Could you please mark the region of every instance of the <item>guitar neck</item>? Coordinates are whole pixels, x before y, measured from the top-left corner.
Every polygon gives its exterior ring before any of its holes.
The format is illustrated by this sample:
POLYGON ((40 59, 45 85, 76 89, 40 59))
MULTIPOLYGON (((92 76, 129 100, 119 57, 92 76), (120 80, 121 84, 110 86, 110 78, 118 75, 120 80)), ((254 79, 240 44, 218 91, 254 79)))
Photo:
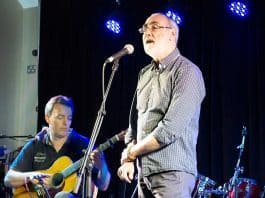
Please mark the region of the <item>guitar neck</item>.
MULTIPOLYGON (((115 135, 109 139, 105 142, 99 145, 97 149, 97 150, 102 152, 109 148, 114 146, 114 144, 124 138, 125 132, 126 131, 122 131, 121 133, 115 135)), ((63 178, 65 178, 67 177, 78 170, 80 168, 82 161, 85 158, 83 157, 74 163, 70 166, 63 170, 61 173, 63 176, 63 178)))
POLYGON ((74 163, 70 166, 63 170, 61 173, 65 179, 67 177, 78 170, 80 168, 82 160, 84 159, 82 158, 80 159, 74 163))

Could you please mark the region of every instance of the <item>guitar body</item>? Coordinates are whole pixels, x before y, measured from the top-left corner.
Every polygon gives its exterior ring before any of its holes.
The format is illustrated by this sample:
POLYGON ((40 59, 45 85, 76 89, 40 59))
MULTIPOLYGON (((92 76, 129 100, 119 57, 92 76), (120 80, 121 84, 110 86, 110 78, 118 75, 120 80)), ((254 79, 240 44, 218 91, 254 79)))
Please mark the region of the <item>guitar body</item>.
MULTIPOLYGON (((37 189, 38 193, 36 192, 36 185, 34 186, 33 184, 29 183, 28 182, 29 192, 27 190, 25 185, 13 189, 13 197, 16 198, 26 198, 33 197, 31 198, 45 197, 45 194, 43 189, 40 190, 40 192, 37 189)), ((53 175, 56 173, 60 173, 61 172, 72 164, 71 158, 64 156, 57 159, 50 168, 46 170, 41 170, 37 172, 45 173, 53 175)), ((53 198, 57 192, 64 191, 69 192, 73 191, 76 184, 77 177, 76 173, 74 173, 64 178, 64 183, 59 188, 55 189, 49 189, 49 192, 53 198)), ((38 188, 40 189, 40 187, 37 187, 38 188)))

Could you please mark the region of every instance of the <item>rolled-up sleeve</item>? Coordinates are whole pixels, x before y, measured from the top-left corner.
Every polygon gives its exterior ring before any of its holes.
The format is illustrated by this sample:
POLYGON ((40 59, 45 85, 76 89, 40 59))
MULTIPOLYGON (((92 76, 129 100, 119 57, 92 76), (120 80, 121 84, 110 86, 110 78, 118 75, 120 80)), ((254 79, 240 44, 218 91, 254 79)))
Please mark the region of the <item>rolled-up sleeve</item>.
POLYGON ((173 74, 171 79, 172 85, 172 97, 170 103, 166 112, 162 120, 160 120, 157 126, 153 131, 154 136, 160 144, 165 145, 169 144, 175 141, 177 137, 181 137, 187 132, 186 127, 188 126, 192 127, 191 124, 197 123, 197 119, 199 119, 200 105, 202 101, 205 96, 205 90, 203 78, 200 70, 195 66, 189 65, 185 65, 178 70, 173 74))

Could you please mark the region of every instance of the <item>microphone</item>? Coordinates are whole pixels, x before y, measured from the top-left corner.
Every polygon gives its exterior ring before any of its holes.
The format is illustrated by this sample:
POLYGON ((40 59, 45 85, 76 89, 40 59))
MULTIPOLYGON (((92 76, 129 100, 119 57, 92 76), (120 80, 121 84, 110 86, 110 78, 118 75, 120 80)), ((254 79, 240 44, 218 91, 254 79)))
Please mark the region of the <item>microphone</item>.
POLYGON ((118 59, 126 55, 131 54, 134 52, 134 48, 133 45, 129 44, 126 44, 123 49, 122 49, 108 58, 106 59, 105 63, 109 63, 113 62, 113 61, 118 59))

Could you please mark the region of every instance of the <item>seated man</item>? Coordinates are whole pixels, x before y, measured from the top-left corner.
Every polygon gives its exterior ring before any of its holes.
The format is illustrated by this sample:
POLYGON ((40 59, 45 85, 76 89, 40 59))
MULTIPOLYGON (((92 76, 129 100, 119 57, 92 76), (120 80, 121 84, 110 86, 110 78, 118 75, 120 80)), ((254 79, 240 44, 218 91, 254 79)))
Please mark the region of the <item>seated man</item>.
MULTIPOLYGON (((64 171, 63 176, 55 178, 55 173, 62 172, 65 168, 72 169, 70 168, 78 169, 79 165, 77 168, 71 167, 72 162, 76 162, 84 156, 83 150, 87 148, 89 141, 89 139, 81 135, 74 130, 70 128, 72 120, 74 108, 73 101, 68 97, 60 95, 51 98, 45 106, 45 119, 48 124, 48 127, 44 127, 41 132, 38 133, 35 138, 28 142, 23 148, 10 167, 10 168, 5 177, 4 181, 6 186, 13 188, 14 197, 25 194, 25 195, 29 194, 29 197, 36 194, 44 194, 48 192, 53 197, 57 193, 56 197, 79 197, 81 194, 81 188, 77 194, 69 194, 75 189, 77 178, 75 173, 64 171), (58 186, 53 186, 58 183, 65 179, 64 185, 58 190, 53 190, 58 186), (67 191, 69 193, 60 192, 57 191, 67 191)), ((111 176, 106 163, 103 153, 96 149, 91 153, 89 157, 93 166, 92 173, 92 182, 91 189, 93 189, 94 184, 101 190, 107 190, 111 176)))

